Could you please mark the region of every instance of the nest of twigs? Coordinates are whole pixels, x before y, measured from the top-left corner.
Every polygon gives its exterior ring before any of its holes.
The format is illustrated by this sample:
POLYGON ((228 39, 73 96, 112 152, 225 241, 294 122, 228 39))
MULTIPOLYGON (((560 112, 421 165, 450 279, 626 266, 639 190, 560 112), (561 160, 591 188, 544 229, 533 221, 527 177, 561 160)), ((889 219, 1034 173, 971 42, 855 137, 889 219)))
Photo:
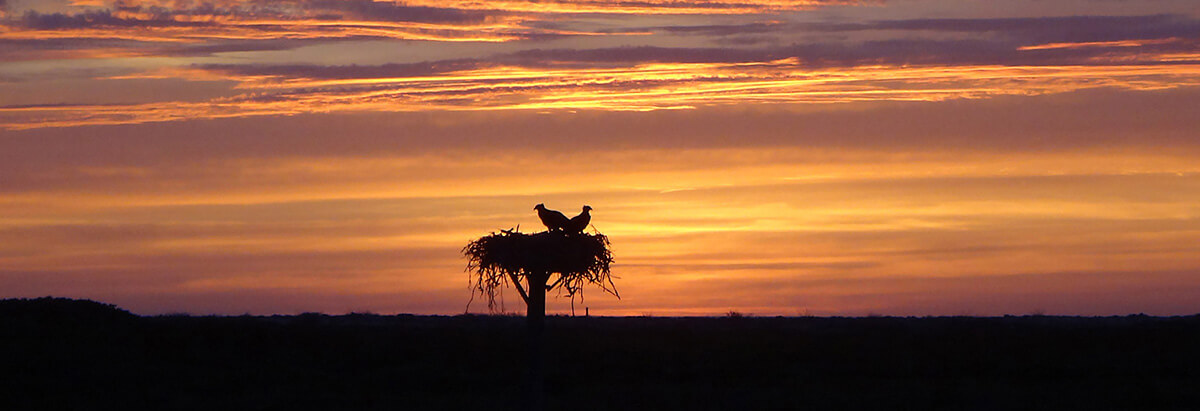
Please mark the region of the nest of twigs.
POLYGON ((487 298, 489 310, 496 313, 497 304, 502 304, 502 289, 512 283, 524 299, 529 299, 521 284, 540 286, 527 280, 531 277, 547 281, 546 290, 559 289, 559 294, 570 297, 573 305, 577 296, 582 303, 584 285, 591 284, 610 294, 619 297, 610 273, 610 266, 613 261, 608 238, 599 232, 592 234, 585 233, 569 234, 559 231, 551 231, 529 234, 513 229, 487 235, 469 243, 462 251, 468 259, 467 270, 471 276, 471 284, 474 291, 487 298))

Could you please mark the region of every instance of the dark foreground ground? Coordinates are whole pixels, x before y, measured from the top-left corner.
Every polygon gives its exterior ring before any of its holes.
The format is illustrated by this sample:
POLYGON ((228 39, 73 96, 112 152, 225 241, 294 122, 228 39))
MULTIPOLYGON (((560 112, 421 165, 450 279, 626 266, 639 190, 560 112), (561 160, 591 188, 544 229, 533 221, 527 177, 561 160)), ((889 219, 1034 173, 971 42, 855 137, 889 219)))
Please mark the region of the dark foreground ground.
MULTIPOLYGON (((564 410, 623 409, 770 409, 991 410, 1200 409, 1200 316, 1163 318, 1143 316, 1088 318, 1034 316, 989 318, 550 318, 547 333, 547 408, 564 410)), ((525 361, 523 318, 472 316, 440 317, 312 314, 268 317, 139 317, 109 306, 85 300, 0 300, 0 409, 294 410, 519 409, 525 361)))

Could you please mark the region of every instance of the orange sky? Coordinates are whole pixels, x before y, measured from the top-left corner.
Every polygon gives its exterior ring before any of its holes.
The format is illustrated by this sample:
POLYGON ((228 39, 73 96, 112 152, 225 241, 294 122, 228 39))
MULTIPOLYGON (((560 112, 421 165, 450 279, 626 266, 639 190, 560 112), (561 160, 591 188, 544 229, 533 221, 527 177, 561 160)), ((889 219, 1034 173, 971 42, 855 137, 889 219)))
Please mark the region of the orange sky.
MULTIPOLYGON (((8 1, 0 6, 0 297, 65 296, 103 300, 139 313, 462 312, 471 296, 460 248, 473 238, 504 228, 538 229, 537 202, 573 216, 584 203, 593 207, 593 225, 612 239, 621 301, 594 290, 581 305, 601 315, 716 315, 731 310, 762 315, 1192 314, 1200 310, 1200 64, 1200 14, 1184 0, 1132 7, 1125 2, 1017 1, 1001 9, 985 1, 866 1, 524 2, 220 1, 209 10, 174 1, 8 1)), ((516 293, 508 293, 507 310, 523 310, 516 293)), ((569 313, 569 302, 558 298, 549 308, 569 313)))

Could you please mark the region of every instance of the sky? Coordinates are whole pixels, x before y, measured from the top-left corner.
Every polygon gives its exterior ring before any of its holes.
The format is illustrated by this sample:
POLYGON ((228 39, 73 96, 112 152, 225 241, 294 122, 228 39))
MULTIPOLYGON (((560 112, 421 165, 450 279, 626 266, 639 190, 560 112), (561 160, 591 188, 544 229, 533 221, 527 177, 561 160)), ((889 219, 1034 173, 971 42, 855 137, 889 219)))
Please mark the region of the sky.
MULTIPOLYGON (((574 306, 597 315, 720 315, 732 310, 751 315, 1178 315, 1200 313, 1200 7, 1195 0, 417 0, 0 0, 0 297, 90 297, 143 314, 458 313, 487 311, 487 304, 472 296, 461 248, 474 239, 502 229, 540 230, 535 203, 573 215, 590 204, 593 228, 611 238, 618 299, 592 288, 574 306)), ((570 313, 570 300, 552 297, 550 312, 570 313)), ((520 296, 509 291, 504 311, 522 312, 520 296)))

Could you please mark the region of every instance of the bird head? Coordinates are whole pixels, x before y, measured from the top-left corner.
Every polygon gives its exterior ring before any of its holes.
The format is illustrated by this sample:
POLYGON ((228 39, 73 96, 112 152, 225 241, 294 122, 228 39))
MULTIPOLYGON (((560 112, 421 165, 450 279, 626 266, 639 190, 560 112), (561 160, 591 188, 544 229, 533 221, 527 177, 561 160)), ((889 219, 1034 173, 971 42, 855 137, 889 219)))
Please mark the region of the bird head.
POLYGON ((584 205, 583 208, 584 211, 590 211, 593 209, 590 206, 586 205, 584 205))
POLYGON ((545 207, 543 203, 539 203, 533 208, 536 210, 540 210, 545 208, 545 207))

